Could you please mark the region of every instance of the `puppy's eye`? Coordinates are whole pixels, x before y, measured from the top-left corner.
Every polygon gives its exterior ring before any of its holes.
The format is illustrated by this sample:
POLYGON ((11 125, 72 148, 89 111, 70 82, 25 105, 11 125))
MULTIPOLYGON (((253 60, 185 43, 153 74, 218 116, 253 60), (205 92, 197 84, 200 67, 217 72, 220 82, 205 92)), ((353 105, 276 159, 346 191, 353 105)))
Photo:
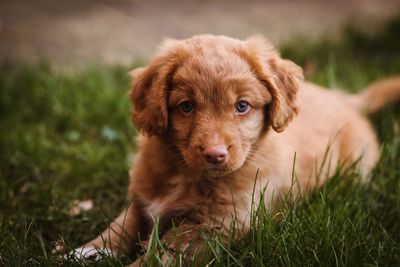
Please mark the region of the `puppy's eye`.
POLYGON ((189 101, 185 101, 181 103, 180 102, 179 107, 181 111, 182 112, 186 114, 192 113, 194 110, 194 103, 189 101))
POLYGON ((248 112, 250 108, 250 106, 248 102, 244 101, 240 101, 238 102, 237 103, 235 108, 235 112, 239 114, 244 114, 248 112))

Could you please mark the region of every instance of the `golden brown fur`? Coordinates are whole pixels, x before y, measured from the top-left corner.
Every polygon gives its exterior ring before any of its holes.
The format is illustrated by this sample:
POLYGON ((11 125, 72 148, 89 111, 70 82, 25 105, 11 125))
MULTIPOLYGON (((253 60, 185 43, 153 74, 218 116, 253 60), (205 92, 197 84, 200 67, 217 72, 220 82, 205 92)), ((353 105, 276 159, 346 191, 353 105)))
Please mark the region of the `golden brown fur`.
POLYGON ((387 102, 387 96, 400 97, 400 79, 395 79, 376 84, 360 95, 350 96, 340 91, 331 91, 303 81, 301 69, 292 62, 282 59, 272 46, 260 36, 241 41, 221 36, 203 35, 180 41, 174 40, 165 41, 147 67, 133 71, 134 85, 130 96, 133 103, 132 121, 142 133, 138 138, 139 149, 130 174, 129 197, 133 202, 102 235, 86 245, 98 248, 105 246, 116 251, 119 246, 125 250, 138 241, 138 237, 145 238, 155 217, 159 217, 163 233, 167 238, 172 219, 185 234, 184 241, 173 246, 182 247, 196 237, 197 229, 205 226, 209 229, 222 226, 219 231, 226 231, 235 216, 239 232, 246 232, 249 226, 249 213, 252 203, 253 187, 256 183, 255 198, 256 204, 261 191, 266 187, 266 205, 272 205, 292 186, 292 168, 296 152, 295 174, 301 193, 317 184, 315 177, 318 171, 320 184, 328 177, 338 164, 345 164, 360 159, 359 170, 364 177, 379 159, 379 145, 370 124, 361 113, 362 109, 377 109, 387 102), (205 148, 223 147, 228 152, 221 165, 210 164, 204 154, 205 148), (236 108, 240 101, 246 101, 251 107, 244 112, 239 112, 236 108), (194 104, 194 110, 190 112, 182 111, 184 101, 194 104), (328 162, 321 166, 328 147, 328 162))

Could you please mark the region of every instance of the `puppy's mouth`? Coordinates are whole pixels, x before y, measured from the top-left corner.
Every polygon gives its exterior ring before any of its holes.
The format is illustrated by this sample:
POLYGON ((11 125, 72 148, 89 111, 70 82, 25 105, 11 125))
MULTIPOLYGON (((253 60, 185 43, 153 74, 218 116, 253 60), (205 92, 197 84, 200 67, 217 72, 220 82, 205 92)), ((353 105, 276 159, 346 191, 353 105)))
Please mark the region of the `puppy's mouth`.
POLYGON ((239 170, 243 165, 245 160, 229 158, 223 162, 218 163, 218 162, 213 163, 206 159, 194 152, 188 153, 187 154, 188 150, 184 150, 180 153, 182 153, 182 158, 185 164, 189 171, 200 174, 203 176, 212 177, 220 177, 229 175, 239 170))
POLYGON ((240 167, 236 168, 234 168, 224 165, 226 166, 211 165, 210 163, 208 166, 203 169, 203 172, 206 176, 211 177, 219 177, 228 175, 233 173, 239 169, 240 169, 240 167))
POLYGON ((242 166, 236 167, 236 168, 227 164, 217 164, 203 163, 199 165, 193 165, 186 161, 186 166, 192 171, 198 173, 200 173, 205 176, 214 178, 215 177, 219 177, 228 175, 238 170, 242 166))

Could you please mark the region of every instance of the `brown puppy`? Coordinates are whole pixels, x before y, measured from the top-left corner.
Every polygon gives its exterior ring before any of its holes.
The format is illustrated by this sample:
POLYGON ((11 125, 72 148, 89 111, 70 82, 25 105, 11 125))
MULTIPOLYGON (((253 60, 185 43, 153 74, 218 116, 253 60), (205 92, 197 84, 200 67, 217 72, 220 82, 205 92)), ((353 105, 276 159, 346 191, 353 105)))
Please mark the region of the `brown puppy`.
POLYGON ((132 121, 142 133, 138 138, 139 149, 130 174, 129 197, 133 202, 100 236, 73 252, 80 256, 89 256, 97 251, 87 252, 94 248, 114 253, 127 249, 141 238, 145 238, 152 226, 154 217, 159 217, 164 239, 168 238, 171 221, 180 226, 177 231, 184 232, 183 241, 173 243, 174 248, 183 248, 190 241, 196 239, 199 228, 219 227, 219 231, 226 232, 235 218, 239 233, 245 233, 249 227, 249 212, 253 201, 257 203, 261 191, 266 188, 266 205, 272 205, 291 188, 293 163, 296 152, 296 161, 294 171, 300 193, 324 181, 339 164, 345 164, 359 160, 358 169, 365 177, 379 158, 379 145, 370 124, 361 114, 362 110, 376 111, 388 101, 400 98, 400 79, 396 78, 375 84, 361 94, 351 96, 339 91, 326 90, 318 86, 302 81, 302 70, 291 61, 283 60, 270 44, 261 37, 255 37, 242 41, 222 36, 203 35, 180 41, 174 40, 165 41, 147 67, 133 71, 134 85, 130 96, 133 103, 132 121), (323 160, 327 152, 329 161, 323 160), (318 171, 319 180, 315 178, 318 171))

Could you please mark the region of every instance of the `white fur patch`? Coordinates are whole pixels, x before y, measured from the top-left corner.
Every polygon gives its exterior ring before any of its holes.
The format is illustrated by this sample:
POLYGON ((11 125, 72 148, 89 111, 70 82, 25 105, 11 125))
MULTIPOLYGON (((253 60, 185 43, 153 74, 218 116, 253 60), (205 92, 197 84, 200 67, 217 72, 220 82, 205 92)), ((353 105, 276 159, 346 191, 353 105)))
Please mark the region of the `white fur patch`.
POLYGON ((152 217, 160 216, 161 214, 164 209, 165 203, 163 203, 158 200, 153 200, 151 204, 147 207, 147 211, 151 218, 152 217))
POLYGON ((80 247, 71 251, 71 252, 64 256, 65 259, 72 258, 74 258, 84 260, 90 260, 97 261, 101 260, 104 255, 111 256, 113 256, 112 252, 110 249, 106 248, 96 248, 91 246, 88 246, 84 247, 80 247))

